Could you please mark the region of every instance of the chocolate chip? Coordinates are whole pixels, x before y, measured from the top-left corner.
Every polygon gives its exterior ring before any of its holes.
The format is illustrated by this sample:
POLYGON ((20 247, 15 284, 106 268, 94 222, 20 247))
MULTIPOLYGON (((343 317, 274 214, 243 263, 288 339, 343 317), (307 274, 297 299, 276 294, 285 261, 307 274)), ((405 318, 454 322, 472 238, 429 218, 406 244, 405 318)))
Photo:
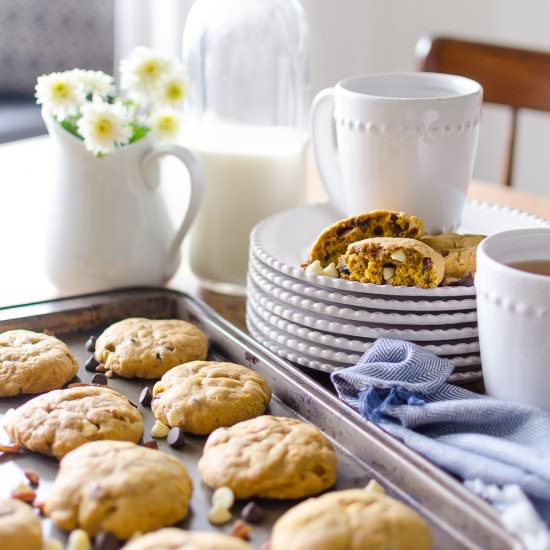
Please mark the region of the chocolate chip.
POLYGON ((162 354, 160 352, 156 352, 156 357, 158 360, 162 360, 162 354))
POLYGON ((91 355, 86 361, 84 364, 85 371, 86 370, 91 372, 95 372, 96 368, 99 364, 100 363, 96 360, 94 355, 91 355))
POLYGON ((373 231, 374 235, 379 236, 383 234, 383 228, 379 225, 375 227, 373 231))
POLYGON ((140 394, 139 401, 141 405, 145 407, 149 407, 151 404, 153 396, 152 395, 151 389, 147 386, 145 387, 144 387, 140 394))
POLYGON ((259 523, 264 519, 265 515, 265 510, 255 503, 256 502, 251 501, 242 509, 241 514, 241 518, 246 521, 250 523, 259 523))
POLYGON ((94 352, 97 338, 97 337, 93 335, 88 338, 88 339, 85 344, 85 349, 90 352, 94 352))
POLYGON ((121 547, 118 540, 112 533, 106 532, 100 532, 94 539, 94 550, 117 550, 121 547))
POLYGON ((153 449, 158 449, 158 445, 157 441, 151 440, 147 441, 145 441, 141 443, 142 446, 153 449))
POLYGON ((98 373, 93 376, 92 380, 92 384, 104 385, 108 385, 108 381, 107 377, 103 374, 102 373, 98 373))
POLYGON ((394 223, 393 223, 389 225, 393 235, 396 236, 400 234, 401 232, 401 228, 398 224, 394 223))
POLYGON ((443 257, 447 257, 449 255, 450 251, 448 250, 442 250, 441 249, 440 254, 443 257))
POLYGON ((432 258, 423 258, 423 264, 424 270, 427 270, 432 266, 433 262, 431 259, 432 258))
POLYGON ((184 446, 185 442, 183 430, 177 427, 172 427, 169 431, 166 438, 167 442, 171 447, 176 448, 180 448, 184 446))

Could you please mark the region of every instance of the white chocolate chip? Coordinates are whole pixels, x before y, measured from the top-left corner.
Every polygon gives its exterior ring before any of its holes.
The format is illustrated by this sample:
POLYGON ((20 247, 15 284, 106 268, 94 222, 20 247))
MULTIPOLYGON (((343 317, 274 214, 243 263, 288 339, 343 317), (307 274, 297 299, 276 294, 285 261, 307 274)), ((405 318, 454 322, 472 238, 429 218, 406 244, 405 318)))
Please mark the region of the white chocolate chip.
POLYGON ((322 272, 324 276, 327 276, 337 278, 339 277, 339 274, 334 263, 330 263, 327 267, 324 268, 322 272))
POLYGON ((42 550, 63 550, 63 544, 59 541, 56 539, 49 539, 42 545, 42 550))
POLYGON ((151 430, 151 436, 154 438, 166 438, 167 435, 170 429, 171 428, 158 420, 156 420, 151 430))
POLYGON ((323 268, 319 260, 316 260, 310 264, 306 267, 305 272, 309 274, 321 275, 325 274, 323 272, 323 268))
POLYGON ((232 490, 228 487, 224 486, 219 488, 215 490, 212 496, 212 506, 220 506, 230 510, 234 503, 235 498, 232 490))
POLYGON ((406 262, 406 256, 405 252, 401 249, 399 249, 394 251, 391 255, 391 259, 398 261, 402 263, 406 262))
POLYGON ((383 279, 386 281, 392 278, 395 272, 395 268, 393 267, 384 267, 383 270, 383 279))
POLYGON ((210 509, 208 513, 208 519, 211 524, 218 525, 228 523, 232 518, 232 516, 228 509, 224 507, 217 505, 213 505, 210 509))
POLYGON ((381 494, 385 494, 385 490, 384 489, 376 480, 372 479, 371 479, 365 488, 365 490, 370 490, 368 491, 376 492, 381 494))
POLYGON ((90 539, 88 535, 84 530, 80 529, 76 529, 70 533, 67 545, 66 550, 91 550, 91 546, 90 539))

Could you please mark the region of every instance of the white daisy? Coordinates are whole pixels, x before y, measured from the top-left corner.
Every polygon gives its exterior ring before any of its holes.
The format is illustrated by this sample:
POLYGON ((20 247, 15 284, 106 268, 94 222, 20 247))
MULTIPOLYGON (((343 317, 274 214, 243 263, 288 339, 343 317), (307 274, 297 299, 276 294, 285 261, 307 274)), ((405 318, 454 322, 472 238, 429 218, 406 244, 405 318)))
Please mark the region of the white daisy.
POLYGON ((152 113, 149 120, 149 125, 152 131, 160 141, 175 140, 178 136, 181 125, 181 116, 178 112, 168 108, 160 109, 152 113))
POLYGON ((85 93, 87 94, 91 93, 103 96, 115 96, 116 90, 113 77, 101 71, 74 69, 72 72, 76 80, 82 83, 85 93))
POLYGON ((37 103, 42 104, 44 108, 59 119, 63 119, 69 116, 78 114, 81 105, 85 98, 85 93, 82 85, 74 76, 70 70, 62 73, 56 72, 38 77, 35 89, 35 95, 37 103))
POLYGON ((127 144, 132 136, 132 129, 129 124, 129 120, 125 108, 119 104, 110 104, 95 97, 93 102, 88 103, 82 107, 82 115, 77 124, 80 135, 83 137, 86 148, 95 154, 104 154, 112 152, 119 146, 127 144))
POLYGON ((160 104, 177 108, 181 107, 186 94, 186 83, 182 74, 178 72, 179 73, 171 73, 162 77, 159 82, 156 92, 156 99, 160 104))
POLYGON ((155 50, 141 46, 134 49, 127 58, 123 59, 120 64, 121 88, 127 91, 129 96, 144 100, 151 100, 161 78, 170 72, 173 68, 173 64, 171 60, 159 54, 155 50))

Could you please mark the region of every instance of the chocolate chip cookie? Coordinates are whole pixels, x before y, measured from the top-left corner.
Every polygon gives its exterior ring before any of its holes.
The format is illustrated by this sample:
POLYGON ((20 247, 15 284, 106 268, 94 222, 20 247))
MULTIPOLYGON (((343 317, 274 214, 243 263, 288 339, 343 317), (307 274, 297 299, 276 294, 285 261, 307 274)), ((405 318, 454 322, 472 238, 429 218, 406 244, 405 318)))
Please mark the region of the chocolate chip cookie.
POLYGON ((0 498, 0 548, 3 550, 40 550, 42 547, 42 533, 40 521, 30 506, 16 499, 4 499, 0 498))
POLYGON ((299 504, 288 511, 275 523, 272 533, 270 550, 309 550, 313 548, 317 550, 378 550, 384 548, 390 548, 394 550, 431 550, 431 535, 428 525, 417 513, 402 503, 383 494, 362 489, 353 489, 328 493, 317 498, 313 498, 299 504))
POLYGON ((87 385, 80 385, 76 387, 52 391, 32 399, 7 415, 4 421, 4 428, 10 437, 24 447, 32 451, 53 456, 59 459, 72 450, 88 442, 102 439, 137 442, 141 439, 144 428, 143 418, 138 410, 129 401, 126 397, 107 387, 87 385))
POLYGON ((93 536, 102 531, 108 531, 124 541, 137 532, 147 532, 172 525, 186 517, 192 493, 192 483, 184 465, 175 458, 163 452, 127 442, 107 441, 96 441, 85 444, 69 453, 63 458, 52 490, 44 505, 45 514, 51 518, 57 527, 66 531, 81 528, 93 536))
POLYGON ((345 254, 340 257, 338 267, 341 278, 366 283, 411 286, 426 288, 433 288, 438 286, 443 280, 445 265, 443 257, 426 244, 418 240, 413 239, 380 237, 368 239, 350 244, 345 254))
POLYGON ((187 432, 198 434, 207 434, 220 427, 226 427, 257 416, 264 412, 271 398, 271 391, 263 377, 250 369, 233 363, 209 361, 194 361, 176 367, 167 372, 153 388, 152 410, 156 418, 170 427, 178 427, 187 432))
POLYGON ((423 232, 423 223, 421 219, 415 216, 402 212, 386 210, 376 210, 341 220, 324 230, 318 237, 311 249, 307 264, 318 259, 324 268, 331 263, 337 264, 339 258, 346 250, 350 243, 373 237, 390 237, 419 238, 423 232))
POLYGON ((167 528, 143 536, 129 542, 124 546, 122 550, 251 550, 252 546, 238 538, 214 532, 186 531, 181 529, 167 528))
POLYGON ((66 344, 52 336, 25 330, 12 330, 0 334, 0 397, 6 397, 21 394, 35 394, 60 388, 78 373, 79 365, 66 344))
POLYGON ((129 378, 135 377, 148 379, 159 378, 172 367, 189 361, 206 359, 208 347, 208 341, 206 335, 191 323, 176 319, 168 320, 153 320, 142 318, 129 318, 111 325, 98 337, 95 347, 95 359, 107 369, 122 377, 129 378))
POLYGON ((475 272, 476 268, 476 257, 477 247, 481 241, 486 237, 482 235, 461 235, 454 233, 446 233, 441 235, 429 236, 424 236, 420 239, 430 246, 444 257, 445 265, 444 285, 452 284, 456 284, 467 278, 471 278, 475 272))
POLYGON ((229 487, 239 499, 248 498, 254 496, 275 499, 294 499, 316 494, 335 484, 337 461, 335 453, 330 443, 317 428, 295 419, 265 415, 239 423, 229 428, 219 428, 210 435, 206 443, 198 468, 205 483, 212 488, 229 487))

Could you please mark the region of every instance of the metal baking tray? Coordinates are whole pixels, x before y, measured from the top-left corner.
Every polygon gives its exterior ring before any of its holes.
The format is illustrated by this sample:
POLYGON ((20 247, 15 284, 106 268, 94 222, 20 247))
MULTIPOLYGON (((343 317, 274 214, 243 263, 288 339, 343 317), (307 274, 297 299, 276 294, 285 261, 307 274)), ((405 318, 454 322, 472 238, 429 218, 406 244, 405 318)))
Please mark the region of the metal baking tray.
MULTIPOLYGON (((364 487, 372 477, 383 485, 389 494, 413 507, 430 523, 434 540, 434 548, 449 550, 456 549, 512 549, 515 540, 504 530, 496 513, 489 505, 469 492, 457 481, 428 462, 374 425, 365 421, 328 390, 295 367, 274 355, 215 313, 209 307, 185 294, 173 290, 152 288, 137 288, 120 290, 0 309, 0 331, 22 328, 52 333, 66 342, 82 365, 89 354, 84 348, 84 342, 91 334, 97 334, 110 323, 127 317, 180 318, 193 322, 207 334, 210 342, 209 359, 227 360, 245 365, 263 375, 273 389, 273 399, 269 408, 271 414, 300 418, 318 427, 332 442, 337 452, 339 464, 336 489, 364 487)), ((206 438, 188 435, 184 449, 173 450, 163 441, 158 441, 160 449, 176 456, 186 465, 195 484, 189 517, 180 524, 185 528, 230 531, 231 524, 218 529, 207 522, 211 492, 201 481, 196 466, 206 438)), ((18 455, 0 455, 0 496, 7 496, 19 480, 23 480, 22 469, 30 468, 40 475, 38 499, 43 500, 49 492, 57 470, 57 461, 29 452, 18 455)), ((277 502, 262 500, 261 504, 267 511, 266 521, 252 530, 251 542, 256 549, 268 540, 271 526, 278 516, 295 503, 290 501, 277 502)), ((108 384, 136 403, 145 381, 112 378, 108 384)), ((0 399, 0 417, 10 408, 19 406, 30 396, 0 399)), ((43 522, 45 536, 66 539, 46 518, 43 522)), ((145 419, 144 439, 148 439, 153 420, 150 410, 139 407, 145 419)), ((92 374, 82 368, 78 375, 83 382, 89 382, 92 374)), ((233 510, 236 520, 244 502, 236 504, 233 510)))

